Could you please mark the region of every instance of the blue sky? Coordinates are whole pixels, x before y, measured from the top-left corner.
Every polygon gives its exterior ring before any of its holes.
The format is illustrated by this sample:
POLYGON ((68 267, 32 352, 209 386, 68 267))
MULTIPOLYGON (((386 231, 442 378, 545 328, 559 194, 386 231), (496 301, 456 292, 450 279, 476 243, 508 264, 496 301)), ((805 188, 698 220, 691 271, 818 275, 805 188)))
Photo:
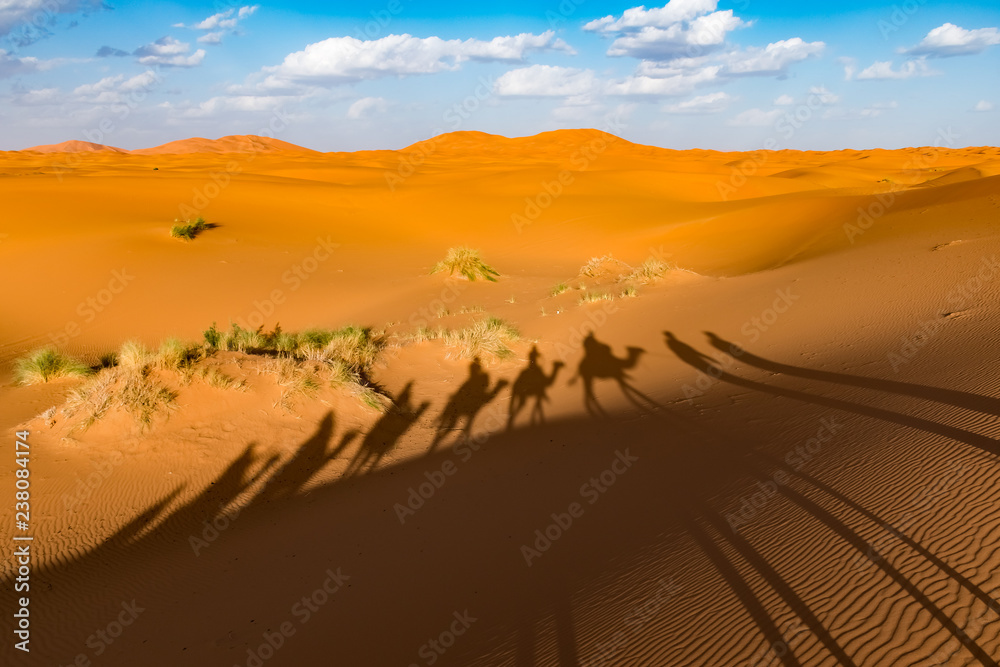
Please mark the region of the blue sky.
POLYGON ((951 3, 915 0, 875 5, 868 2, 790 3, 761 0, 679 0, 645 6, 604 0, 519 0, 501 3, 433 3, 426 0, 364 0, 352 3, 290 2, 252 4, 230 1, 110 4, 99 0, 0 0, 0 150, 78 139, 137 149, 187 137, 258 133, 269 126, 282 127, 280 139, 325 151, 398 148, 445 131, 470 129, 516 137, 559 128, 598 127, 637 142, 682 149, 748 150, 766 147, 822 150, 923 145, 997 145, 1000 116, 1000 9, 994 1, 951 3))

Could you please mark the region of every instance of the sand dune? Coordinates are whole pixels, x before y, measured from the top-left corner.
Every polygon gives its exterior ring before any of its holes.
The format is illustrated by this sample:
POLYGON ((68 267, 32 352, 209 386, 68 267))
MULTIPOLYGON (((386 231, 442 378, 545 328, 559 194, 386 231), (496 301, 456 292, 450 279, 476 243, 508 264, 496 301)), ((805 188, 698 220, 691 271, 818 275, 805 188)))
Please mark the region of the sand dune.
MULTIPOLYGON (((181 665, 538 665, 993 665, 1000 654, 997 494, 1000 489, 1000 356, 994 344, 1000 325, 1000 148, 728 153, 643 147, 592 129, 510 139, 473 131, 442 135, 397 151, 322 154, 259 138, 192 139, 142 151, 2 154, 0 186, 8 211, 0 245, 6 268, 0 361, 0 415, 7 430, 30 429, 35 536, 32 599, 36 638, 29 664, 181 665), (10 383, 13 359, 47 343, 92 362, 127 340, 200 339, 207 326, 229 320, 291 330, 354 324, 384 328, 391 341, 369 373, 387 409, 373 409, 345 384, 284 402, 287 385, 262 356, 220 351, 199 362, 245 385, 235 390, 155 371, 176 393, 175 407, 143 431, 130 415, 113 411, 89 428, 60 410, 80 379, 17 388, 10 383), (419 326, 458 329, 491 314, 521 330, 511 356, 476 367, 445 341, 413 338, 419 326), (497 283, 451 281, 429 271, 450 246, 475 246, 501 275, 497 283), (189 210, 218 225, 188 243, 169 237, 168 229, 189 210), (650 258, 675 265, 657 278, 626 277, 650 258), (131 620, 111 642, 99 638, 123 613, 131 620), (448 416, 475 413, 469 437, 448 416)), ((12 489, 15 470, 4 466, 0 486, 12 489)), ((7 576, 13 546, 0 549, 7 576)))

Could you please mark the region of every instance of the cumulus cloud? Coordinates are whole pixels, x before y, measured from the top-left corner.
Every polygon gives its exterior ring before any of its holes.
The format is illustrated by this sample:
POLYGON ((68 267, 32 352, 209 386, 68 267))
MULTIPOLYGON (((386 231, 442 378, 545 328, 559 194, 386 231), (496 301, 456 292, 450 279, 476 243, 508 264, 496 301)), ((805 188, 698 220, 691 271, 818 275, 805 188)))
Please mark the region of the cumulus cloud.
POLYGON ((920 43, 913 47, 904 51, 905 54, 932 57, 947 57, 961 55, 967 55, 980 53, 990 46, 1000 44, 1000 30, 995 27, 967 30, 951 23, 945 23, 929 32, 920 43))
POLYGON ((17 91, 12 99, 17 105, 49 105, 57 103, 61 98, 59 89, 55 88, 40 89, 17 91))
POLYGON ((676 114, 703 114, 718 113, 726 109, 732 101, 734 99, 725 92, 717 92, 710 94, 699 96, 674 104, 664 106, 661 110, 667 113, 676 114))
POLYGON ((823 41, 806 42, 800 38, 796 37, 772 43, 763 48, 750 47, 742 51, 735 51, 727 54, 725 73, 731 76, 750 75, 772 75, 785 73, 790 65, 822 54, 826 45, 823 41))
POLYGON ((794 99, 791 95, 783 94, 774 100, 773 104, 776 106, 788 106, 794 104, 794 99))
POLYGON ((20 47, 26 46, 52 34, 49 29, 55 22, 55 15, 85 14, 110 8, 103 0, 62 0, 55 2, 48 0, 0 0, 0 37, 8 36, 8 40, 20 47))
POLYGON ((356 120, 366 118, 378 113, 384 113, 390 106, 389 101, 381 97, 364 97, 351 104, 346 114, 347 119, 356 120))
POLYGON ((840 100, 840 96, 837 95, 830 91, 824 86, 814 86, 809 89, 810 96, 814 96, 820 104, 827 106, 835 105, 840 100))
POLYGON ((390 35, 374 40, 361 40, 351 37, 335 37, 311 44, 304 49, 286 56, 281 65, 263 68, 267 76, 262 84, 263 89, 287 87, 295 83, 336 84, 392 76, 405 76, 457 70, 466 61, 478 61, 523 62, 529 52, 554 51, 575 52, 551 30, 539 35, 524 33, 518 35, 496 37, 488 41, 475 39, 459 40, 444 40, 438 37, 418 38, 408 34, 390 35))
POLYGON ((894 80, 933 76, 941 73, 930 68, 924 59, 906 61, 897 69, 893 69, 892 61, 879 61, 864 69, 855 76, 859 80, 894 80))
POLYGON ((185 68, 199 66, 207 53, 201 49, 190 54, 190 44, 182 42, 170 36, 166 36, 137 49, 133 53, 138 59, 139 63, 146 65, 158 65, 168 67, 181 67, 185 68))
MULTIPOLYGON (((724 44, 728 33, 747 24, 733 14, 732 9, 710 13, 696 18, 669 23, 650 21, 638 28, 625 24, 622 20, 614 21, 606 28, 589 28, 603 32, 618 32, 617 36, 607 51, 608 56, 628 56, 647 59, 665 60, 685 56, 695 56, 718 49, 724 44)), ((584 27, 593 26, 594 21, 584 27)), ((641 7, 636 9, 646 11, 641 7)), ((627 23, 637 23, 633 20, 627 23)))
POLYGON ((528 67, 508 71, 497 79, 494 85, 494 92, 502 96, 579 96, 595 92, 600 85, 593 71, 573 68, 545 65, 533 65, 528 67))
POLYGON ((605 89, 608 94, 628 96, 673 96, 689 94, 698 86, 716 82, 721 68, 717 65, 688 73, 676 73, 672 75, 655 77, 643 75, 633 75, 622 80, 609 82, 605 89))
POLYGON ((785 112, 779 109, 767 110, 762 110, 758 108, 752 108, 744 111, 729 120, 727 124, 733 126, 756 127, 770 126, 785 112))
POLYGON ((190 118, 199 118, 215 116, 222 113, 243 112, 260 112, 273 111, 280 108, 289 102, 289 98, 278 96, 234 95, 236 96, 219 96, 211 98, 197 105, 185 108, 182 106, 177 108, 167 105, 172 109, 176 109, 181 117, 190 118))
POLYGON ((106 57, 121 57, 130 56, 129 52, 106 45, 99 48, 94 56, 103 58, 106 57))
POLYGON ((986 112, 993 111, 994 107, 993 103, 985 100, 981 100, 974 106, 972 110, 976 112, 986 112))
POLYGON ((31 73, 41 69, 41 63, 37 58, 31 57, 20 58, 15 56, 10 55, 7 51, 0 49, 0 79, 31 73))
POLYGON ((224 34, 237 34, 240 21, 253 15, 260 5, 249 5, 238 8, 232 8, 212 15, 195 24, 189 25, 178 23, 172 27, 192 29, 207 32, 198 38, 199 43, 214 45, 221 44, 224 34))

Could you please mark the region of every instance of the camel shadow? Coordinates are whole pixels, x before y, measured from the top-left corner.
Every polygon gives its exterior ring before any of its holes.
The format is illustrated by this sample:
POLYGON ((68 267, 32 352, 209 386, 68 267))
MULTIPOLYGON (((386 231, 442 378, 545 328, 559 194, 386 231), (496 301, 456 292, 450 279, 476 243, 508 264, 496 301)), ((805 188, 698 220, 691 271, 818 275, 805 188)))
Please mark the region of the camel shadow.
POLYGON ((477 356, 469 365, 469 376, 448 401, 438 418, 436 433, 427 454, 433 453, 440 443, 453 431, 458 430, 462 431, 459 439, 470 437, 475 418, 482 409, 496 398, 499 393, 509 384, 506 380, 500 380, 491 388, 491 379, 488 373, 484 371, 480 360, 477 356), (458 427, 460 422, 464 422, 464 426, 458 427))
POLYGON ((387 411, 372 427, 365 436, 359 448, 343 473, 344 477, 376 470, 385 456, 395 447, 402 436, 421 416, 429 408, 430 403, 425 401, 418 407, 411 404, 413 382, 410 381, 387 411))
POLYGON ((529 424, 544 423, 544 403, 549 401, 547 389, 554 384, 559 373, 565 364, 560 361, 554 362, 552 374, 546 374, 538 362, 540 355, 537 346, 533 346, 529 354, 528 364, 520 373, 512 385, 507 425, 507 429, 511 430, 518 415, 532 399, 534 401, 529 413, 529 424))
MULTIPOLYGON (((631 382, 627 371, 636 367, 645 350, 638 347, 626 347, 627 356, 623 358, 615 356, 610 346, 600 341, 590 332, 583 341, 584 357, 579 363, 577 376, 582 380, 584 391, 584 406, 592 416, 607 416, 607 412, 597 399, 594 389, 595 381, 603 379, 614 380, 625 397, 638 408, 645 411, 661 406, 635 387, 631 382)), ((575 382, 575 377, 569 383, 575 382)))

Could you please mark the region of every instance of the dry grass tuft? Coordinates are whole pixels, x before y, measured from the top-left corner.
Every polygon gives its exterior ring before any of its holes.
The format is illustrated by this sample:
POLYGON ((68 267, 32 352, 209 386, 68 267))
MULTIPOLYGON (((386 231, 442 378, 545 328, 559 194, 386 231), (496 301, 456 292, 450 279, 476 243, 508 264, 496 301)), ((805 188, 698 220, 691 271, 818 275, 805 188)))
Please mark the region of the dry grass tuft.
POLYGON ((40 348, 15 361, 14 368, 14 379, 17 384, 27 385, 43 383, 60 378, 85 377, 91 373, 90 368, 81 362, 63 354, 51 348, 40 348))

